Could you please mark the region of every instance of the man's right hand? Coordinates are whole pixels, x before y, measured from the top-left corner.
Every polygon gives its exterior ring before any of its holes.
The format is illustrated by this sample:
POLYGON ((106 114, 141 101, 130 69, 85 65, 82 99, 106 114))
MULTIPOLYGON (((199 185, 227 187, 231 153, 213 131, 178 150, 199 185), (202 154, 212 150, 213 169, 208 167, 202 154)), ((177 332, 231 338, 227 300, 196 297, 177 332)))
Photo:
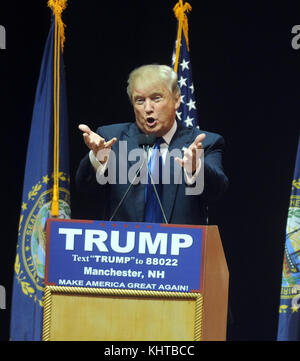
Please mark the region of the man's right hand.
POLYGON ((107 141, 98 134, 92 131, 91 130, 88 126, 84 124, 80 124, 78 128, 83 132, 83 136, 84 140, 85 143, 90 150, 92 150, 95 156, 101 164, 103 164, 107 161, 110 150, 112 146, 117 140, 115 137, 108 141, 107 141))

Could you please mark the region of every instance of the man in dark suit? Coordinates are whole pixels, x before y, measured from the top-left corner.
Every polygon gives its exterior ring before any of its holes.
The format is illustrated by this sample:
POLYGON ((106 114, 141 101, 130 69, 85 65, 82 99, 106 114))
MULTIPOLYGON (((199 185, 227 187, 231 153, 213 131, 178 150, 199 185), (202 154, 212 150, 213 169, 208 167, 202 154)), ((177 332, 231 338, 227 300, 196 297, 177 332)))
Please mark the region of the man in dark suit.
POLYGON ((170 67, 163 65, 148 65, 135 69, 129 76, 127 91, 134 110, 136 121, 132 123, 115 124, 101 127, 94 132, 86 125, 81 124, 79 128, 83 133, 83 138, 90 151, 81 162, 76 175, 77 186, 81 189, 96 192, 103 192, 106 201, 98 207, 105 207, 107 220, 118 209, 113 220, 138 222, 149 221, 148 215, 149 201, 144 192, 149 192, 149 187, 141 182, 132 186, 125 199, 119 207, 120 201, 127 190, 130 182, 120 182, 119 168, 124 162, 124 148, 120 142, 126 142, 126 155, 127 169, 134 164, 127 159, 130 152, 139 148, 139 138, 141 134, 154 135, 161 140, 159 146, 163 167, 168 166, 170 175, 168 182, 160 187, 160 197, 165 218, 156 221, 166 221, 173 224, 206 224, 207 216, 207 203, 220 197, 227 188, 228 181, 222 166, 222 155, 224 147, 224 140, 220 135, 212 133, 201 131, 196 128, 187 128, 176 122, 176 112, 180 104, 180 92, 177 82, 177 74, 170 67), (114 182, 109 182, 102 186, 98 180, 108 171, 114 171, 114 182), (175 159, 176 163, 168 162, 168 155, 173 153, 177 150, 175 159), (174 177, 176 165, 183 169, 179 178, 174 177), (114 169, 109 168, 109 162, 113 158, 114 169), (198 191, 200 185, 201 192, 198 191))

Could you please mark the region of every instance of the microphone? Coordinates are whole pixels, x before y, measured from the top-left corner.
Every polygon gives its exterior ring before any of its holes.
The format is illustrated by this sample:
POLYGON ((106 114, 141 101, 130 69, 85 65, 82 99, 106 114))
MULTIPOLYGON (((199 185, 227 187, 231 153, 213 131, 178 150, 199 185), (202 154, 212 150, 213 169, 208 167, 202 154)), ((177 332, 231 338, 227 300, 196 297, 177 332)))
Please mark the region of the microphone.
POLYGON ((149 146, 147 147, 151 147, 155 144, 156 140, 156 136, 153 134, 148 135, 144 134, 140 134, 138 138, 138 142, 139 146, 142 146, 143 148, 149 146))

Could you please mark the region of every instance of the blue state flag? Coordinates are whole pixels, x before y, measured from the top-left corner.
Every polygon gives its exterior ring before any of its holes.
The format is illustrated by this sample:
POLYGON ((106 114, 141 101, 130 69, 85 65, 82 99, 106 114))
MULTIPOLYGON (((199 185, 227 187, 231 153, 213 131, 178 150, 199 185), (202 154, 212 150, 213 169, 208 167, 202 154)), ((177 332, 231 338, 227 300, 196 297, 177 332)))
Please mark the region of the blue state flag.
POLYGON ((298 147, 294 174, 290 199, 290 203, 287 220, 286 231, 286 237, 284 255, 282 277, 282 281, 280 301, 278 332, 277 339, 280 341, 300 341, 300 136, 299 138, 298 147))
MULTIPOLYGON (((181 93, 181 103, 179 108, 176 113, 177 115, 177 119, 183 123, 187 127, 198 127, 198 117, 194 92, 194 88, 192 74, 192 68, 188 43, 188 35, 187 16, 184 14, 183 26, 180 26, 180 20, 179 20, 177 32, 182 32, 178 34, 173 53, 172 60, 172 64, 174 68, 176 60, 177 60, 177 69, 178 83, 181 93), (176 59, 176 51, 179 46, 179 51, 178 60, 176 59), (180 39, 180 44, 178 43, 178 39, 180 39)), ((175 16, 181 18, 175 13, 178 11, 183 11, 184 13, 191 10, 191 6, 187 3, 181 5, 180 2, 174 7, 175 16)))
POLYGON ((14 279, 12 300, 10 334, 11 340, 41 340, 42 334, 43 300, 43 290, 44 284, 46 235, 45 230, 47 220, 51 215, 50 210, 53 191, 54 173, 54 84, 58 94, 59 120, 59 135, 59 171, 57 175, 59 180, 59 218, 70 218, 70 196, 69 187, 70 183, 69 168, 68 121, 64 69, 62 56, 58 63, 54 58, 54 53, 55 44, 58 44, 59 52, 62 55, 60 42, 55 40, 56 28, 55 16, 52 16, 51 26, 45 47, 37 86, 27 153, 22 200, 19 222, 18 239, 14 269, 14 279), (57 71, 59 82, 54 82, 54 66, 55 62, 57 71))

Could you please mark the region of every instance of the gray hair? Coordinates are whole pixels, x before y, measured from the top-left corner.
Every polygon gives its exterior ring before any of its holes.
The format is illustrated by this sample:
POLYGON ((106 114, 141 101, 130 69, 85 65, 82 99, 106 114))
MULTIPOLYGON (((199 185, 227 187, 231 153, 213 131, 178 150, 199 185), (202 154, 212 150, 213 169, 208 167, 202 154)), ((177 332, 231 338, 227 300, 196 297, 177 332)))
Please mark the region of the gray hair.
POLYGON ((148 86, 159 83, 164 83, 167 87, 172 95, 176 96, 180 95, 180 90, 178 84, 178 80, 177 73, 170 67, 166 65, 151 64, 142 66, 135 69, 129 74, 127 90, 128 95, 130 100, 132 100, 132 93, 138 81, 142 86, 148 86))

